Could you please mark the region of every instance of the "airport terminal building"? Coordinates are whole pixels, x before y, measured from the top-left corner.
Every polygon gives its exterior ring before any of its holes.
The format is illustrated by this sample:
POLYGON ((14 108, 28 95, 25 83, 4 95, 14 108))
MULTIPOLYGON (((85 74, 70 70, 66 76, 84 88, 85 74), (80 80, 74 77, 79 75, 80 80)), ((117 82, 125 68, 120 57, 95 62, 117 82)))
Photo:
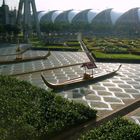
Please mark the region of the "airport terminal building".
POLYGON ((69 28, 73 27, 78 30, 83 31, 88 31, 93 32, 97 34, 111 34, 109 33, 119 34, 140 35, 140 8, 134 8, 124 11, 126 12, 121 12, 114 10, 116 9, 108 8, 110 9, 105 9, 101 11, 91 9, 81 10, 83 11, 76 10, 70 9, 72 10, 63 11, 57 10, 49 11, 45 12, 45 11, 38 12, 38 17, 41 25, 45 24, 48 25, 49 28, 51 24, 59 27, 60 26, 62 30, 64 26, 68 31, 69 29, 69 28))
MULTIPOLYGON (((92 9, 78 10, 71 9, 64 11, 59 10, 45 11, 39 11, 38 13, 38 17, 40 24, 42 33, 43 32, 48 32, 46 33, 53 32, 81 32, 89 34, 102 35, 108 35, 110 34, 132 36, 137 35, 135 36, 140 36, 140 8, 136 6, 136 8, 129 9, 123 12, 120 12, 112 8, 110 8, 102 10, 96 10, 92 9)), ((3 0, 2 6, 0 8, 0 25, 3 25, 8 24, 12 25, 16 24, 16 17, 17 13, 16 9, 10 11, 8 5, 5 4, 5 0, 3 0)))

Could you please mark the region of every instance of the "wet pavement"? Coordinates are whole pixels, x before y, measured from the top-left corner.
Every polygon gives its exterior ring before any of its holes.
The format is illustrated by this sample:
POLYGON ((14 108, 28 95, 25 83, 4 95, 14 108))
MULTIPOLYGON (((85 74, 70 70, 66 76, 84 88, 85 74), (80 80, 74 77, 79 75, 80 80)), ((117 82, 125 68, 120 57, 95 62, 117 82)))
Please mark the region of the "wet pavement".
MULTIPOLYGON (((79 102, 98 110, 99 117, 101 117, 120 108, 125 105, 129 104, 133 101, 140 98, 140 64, 131 64, 123 63, 121 69, 116 73, 118 74, 110 78, 96 83, 87 85, 87 84, 83 85, 80 87, 69 90, 63 91, 56 93, 57 94, 74 101, 79 102)), ((0 65, 0 74, 7 75, 11 75, 20 74, 14 77, 19 79, 28 81, 34 85, 38 86, 47 90, 50 90, 46 86, 41 79, 40 74, 43 73, 48 81, 54 83, 60 83, 73 78, 78 77, 83 75, 84 70, 79 64, 88 61, 88 59, 84 52, 62 52, 52 51, 50 56, 45 60, 39 60, 27 62, 19 63, 12 64, 0 65), (72 65, 77 64, 75 66, 67 67, 56 69, 49 69, 52 68, 61 66, 72 65), (43 71, 39 71, 43 69, 43 71)), ((94 75, 115 69, 121 64, 119 63, 96 63, 98 68, 94 69, 94 75)), ((15 53, 16 45, 6 45, 4 46, 0 45, 0 54, 3 55, 15 53)), ((138 109, 132 113, 128 114, 127 117, 140 125, 140 109, 138 109)), ((48 51, 30 50, 23 54, 23 57, 30 56, 36 56, 34 55, 40 56, 45 55, 48 51)), ((10 56, 0 56, 0 60, 3 61, 11 59, 15 59, 14 55, 10 56)))

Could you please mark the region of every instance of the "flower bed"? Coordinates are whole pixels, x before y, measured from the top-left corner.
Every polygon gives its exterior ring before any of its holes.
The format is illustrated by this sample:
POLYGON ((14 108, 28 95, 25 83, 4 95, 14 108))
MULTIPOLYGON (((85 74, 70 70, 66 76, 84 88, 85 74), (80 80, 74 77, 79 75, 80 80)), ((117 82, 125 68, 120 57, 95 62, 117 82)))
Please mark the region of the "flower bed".
POLYGON ((57 134, 59 132, 70 126, 77 125, 87 120, 96 118, 96 111, 91 109, 87 107, 82 104, 79 104, 72 101, 69 101, 53 93, 49 92, 45 90, 31 85, 31 84, 24 81, 20 81, 14 78, 11 78, 7 76, 0 76, 0 108, 1 106, 0 113, 0 139, 3 140, 12 139, 16 140, 21 139, 31 140, 38 139, 46 139, 48 136, 57 134))

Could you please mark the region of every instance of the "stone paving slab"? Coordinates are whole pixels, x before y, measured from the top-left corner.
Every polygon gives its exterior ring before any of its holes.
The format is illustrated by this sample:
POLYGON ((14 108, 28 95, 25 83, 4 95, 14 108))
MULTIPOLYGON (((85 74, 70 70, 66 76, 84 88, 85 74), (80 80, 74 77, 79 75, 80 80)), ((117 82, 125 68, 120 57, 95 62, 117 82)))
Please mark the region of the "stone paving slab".
MULTIPOLYGON (((13 64, 0 65, 0 74, 15 74, 26 72, 34 70, 38 70, 51 68, 61 66, 74 64, 79 63, 85 62, 89 61, 86 55, 82 52, 75 52, 77 53, 69 52, 66 53, 62 52, 51 52, 51 56, 50 56, 45 60, 39 60, 27 62, 25 62, 13 64), (65 59, 63 58, 64 56, 65 58, 65 59), (73 59, 74 57, 75 59, 75 60, 73 59), (68 56, 70 55, 71 57, 68 56), (9 72, 10 70, 10 73, 9 72)), ((38 52, 40 53, 40 56, 42 52, 40 51, 35 51, 38 52)), ((0 60, 4 59, 4 57, 2 58, 0 58, 0 60)), ((48 52, 46 51, 45 51, 46 53, 48 52)), ((30 51, 26 52, 27 53, 30 51)), ((43 53, 42 55, 44 55, 43 53)), ((13 57, 12 55, 11 57, 13 57)))
MULTIPOLYGON (((127 75, 128 78, 124 79, 125 76, 121 74, 124 68, 125 68, 130 64, 124 64, 120 71, 119 70, 119 75, 117 75, 111 78, 97 83, 92 85, 92 84, 87 86, 67 91, 63 91, 59 93, 56 93, 66 98, 79 102, 98 110, 98 115, 101 116, 106 115, 104 114, 109 113, 114 110, 123 106, 123 105, 131 103, 131 101, 136 100, 134 99, 140 98, 140 92, 139 88, 140 84, 139 81, 135 83, 132 82, 132 84, 125 81, 129 80, 129 76, 127 75)), ((60 69, 48 71, 43 72, 43 73, 50 82, 54 83, 58 83, 74 77, 70 76, 68 78, 67 72, 67 70, 69 74, 70 72, 69 68, 62 68, 64 69, 60 69), (64 71, 63 72, 63 73, 60 72, 64 71)), ((18 76, 17 78, 26 80, 38 86, 48 89, 41 79, 39 71, 38 73, 22 75, 18 76)), ((74 66, 76 67, 71 67, 72 69, 73 76, 80 76, 75 72, 79 71, 83 71, 79 74, 83 75, 81 74, 85 71, 78 66, 74 66)), ((104 66, 101 64, 103 63, 97 63, 97 67, 98 65, 102 70, 104 66)), ((106 64, 112 66, 116 67, 115 66, 116 64, 106 64)), ((98 69, 95 70, 98 71, 98 69)))
MULTIPOLYGON (((99 117, 101 117, 111 112, 112 112, 121 107, 128 104, 137 99, 140 98, 140 64, 123 64, 117 75, 105 80, 98 82, 98 83, 86 85, 79 88, 75 88, 71 90, 66 91, 62 91, 56 94, 74 101, 82 103, 90 107, 98 110, 99 117)), ((88 62, 88 59, 84 52, 59 52, 53 51, 55 52, 51 52, 51 56, 49 56, 47 60, 40 60, 29 62, 20 63, 16 64, 0 65, 0 74, 10 75, 11 74, 16 74, 30 71, 39 70, 46 68, 53 68, 59 66, 84 62, 88 62)), ((59 83, 64 81, 75 77, 82 76, 85 70, 78 65, 70 67, 51 70, 43 71, 43 73, 46 77, 47 80, 53 83, 59 83)), ((48 91, 48 87, 42 81, 40 76, 41 72, 34 72, 36 73, 24 74, 16 76, 19 79, 28 81, 34 85, 44 88, 48 91)), ((98 68, 94 69, 94 74, 98 74, 107 71, 111 71, 117 67, 120 63, 96 63, 98 68)), ((26 56, 31 55, 29 56, 38 55, 44 55, 47 51, 28 51, 25 54, 26 56)), ((0 53, 5 51, 2 51, 0 46, 0 53)), ((4 53, 9 53, 7 48, 7 51, 4 53)))
POLYGON ((129 119, 135 123, 139 125, 140 125, 140 107, 138 108, 132 112, 126 115, 125 117, 129 119))

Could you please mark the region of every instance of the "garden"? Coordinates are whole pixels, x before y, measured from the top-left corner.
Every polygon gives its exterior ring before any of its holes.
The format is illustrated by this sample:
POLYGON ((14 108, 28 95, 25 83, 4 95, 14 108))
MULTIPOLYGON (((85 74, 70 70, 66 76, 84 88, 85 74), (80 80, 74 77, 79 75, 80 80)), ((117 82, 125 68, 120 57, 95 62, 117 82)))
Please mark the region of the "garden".
MULTIPOLYGON (((50 139, 59 134, 64 132, 66 130, 71 129, 77 126, 90 120, 95 120, 97 116, 97 111, 90 108, 82 104, 67 100, 53 93, 40 88, 36 87, 25 81, 20 81, 14 78, 8 76, 4 76, 0 75, 0 107, 1 105, 0 114, 0 140, 10 140, 12 139, 17 140, 21 139, 32 140, 41 140, 50 139)), ((129 121, 129 120, 122 118, 117 118, 108 122, 96 128, 94 128, 78 137, 79 140, 87 140, 91 139, 102 140, 126 140, 130 139, 132 140, 136 140, 140 139, 140 126, 129 121)))
MULTIPOLYGON (((126 38, 108 37, 88 37, 84 37, 84 42, 88 48, 92 53, 96 59, 98 61, 106 61, 119 60, 117 61, 125 60, 140 61, 140 39, 136 38, 132 39, 126 38)), ((81 51, 81 48, 79 43, 76 39, 76 37, 75 35, 75 39, 69 39, 69 37, 65 37, 64 41, 60 38, 64 38, 62 36, 58 35, 54 37, 53 36, 53 40, 50 36, 50 39, 47 39, 47 41, 40 41, 36 38, 31 38, 30 40, 34 47, 37 48, 45 48, 50 50, 71 51, 81 51)))
POLYGON ((74 39, 67 39, 69 38, 62 39, 62 36, 57 36, 52 38, 50 37, 44 40, 40 40, 37 38, 30 38, 30 42, 34 48, 41 49, 47 49, 53 51, 77 51, 81 50, 80 45, 78 41, 74 39))
POLYGON ((95 37, 91 39, 87 38, 85 38, 84 41, 87 46, 89 49, 94 55, 97 59, 110 59, 108 60, 115 59, 120 59, 118 60, 125 59, 140 60, 140 48, 139 43, 140 45, 140 39, 136 38, 134 39, 122 38, 108 37, 100 38, 95 37))
POLYGON ((73 127, 87 121, 92 119, 96 119, 96 115, 97 111, 89 108, 89 107, 83 105, 83 104, 72 102, 74 101, 69 101, 59 96, 54 93, 49 92, 43 89, 36 87, 25 81, 20 81, 14 78, 12 78, 8 76, 2 76, 1 74, 0 79, 0 108, 1 106, 0 113, 0 139, 3 140, 20 140, 18 139, 25 140, 29 140, 44 139, 49 138, 70 127, 73 127))

